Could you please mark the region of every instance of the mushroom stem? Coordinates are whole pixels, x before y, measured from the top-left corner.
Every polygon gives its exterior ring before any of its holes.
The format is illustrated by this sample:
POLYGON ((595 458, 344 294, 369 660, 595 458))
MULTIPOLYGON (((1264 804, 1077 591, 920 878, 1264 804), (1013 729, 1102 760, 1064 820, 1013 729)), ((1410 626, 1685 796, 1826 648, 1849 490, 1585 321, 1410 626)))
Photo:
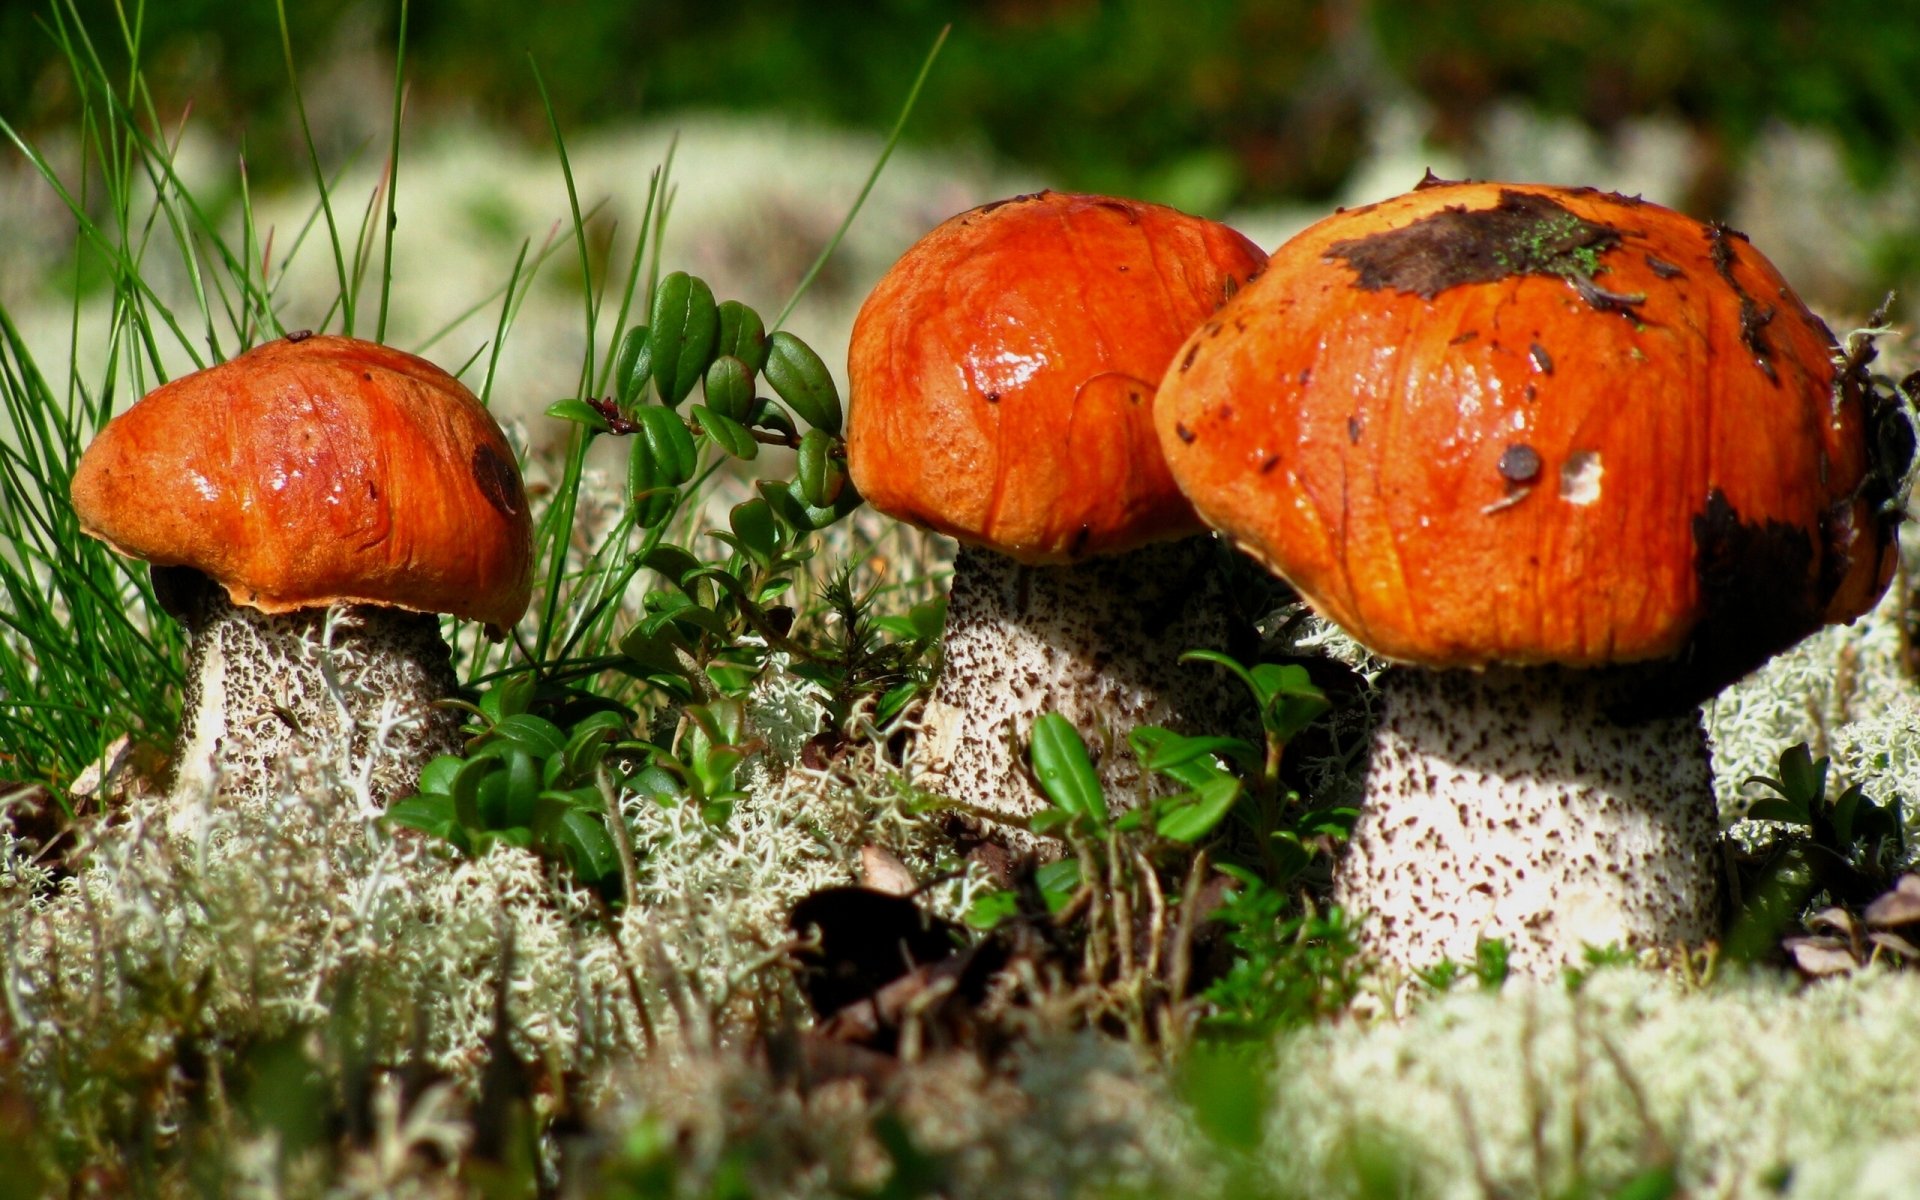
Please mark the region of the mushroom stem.
POLYGON ((1336 900, 1363 918, 1362 943, 1383 960, 1409 968, 1430 967, 1443 960, 1472 961, 1481 939, 1502 939, 1514 969, 1542 975, 1579 960, 1583 947, 1619 945, 1637 948, 1700 942, 1716 935, 1719 909, 1719 830, 1705 739, 1696 710, 1634 724, 1617 723, 1606 715, 1637 673, 1630 669, 1599 672, 1544 667, 1441 671, 1397 668, 1383 680, 1383 706, 1352 844, 1336 875, 1336 900))
MULTIPOLYGON (((1227 589, 1211 537, 1196 537, 1069 565, 1028 566, 996 553, 963 544, 956 556, 944 644, 944 665, 927 713, 932 755, 948 796, 1019 821, 1046 807, 1046 801, 1027 768, 1027 746, 1034 718, 1052 710, 1067 718, 1085 738, 1112 809, 1135 808, 1144 796, 1141 772, 1125 740, 1137 724, 1163 725, 1185 733, 1232 733, 1242 715, 1214 669, 1178 662, 1186 649, 1227 649, 1230 625, 1227 589)), ((1009 825, 986 833, 994 840, 1025 850, 1045 843, 1009 825)))
POLYGON ((232 603, 226 590, 191 568, 154 568, 155 592, 189 632, 190 656, 171 797, 177 809, 214 792, 261 803, 286 790, 305 756, 345 751, 345 763, 356 778, 365 777, 369 801, 382 806, 416 788, 420 768, 435 755, 459 750, 459 714, 432 704, 457 692, 458 684, 435 616, 380 606, 362 605, 302 609, 276 616, 232 603))

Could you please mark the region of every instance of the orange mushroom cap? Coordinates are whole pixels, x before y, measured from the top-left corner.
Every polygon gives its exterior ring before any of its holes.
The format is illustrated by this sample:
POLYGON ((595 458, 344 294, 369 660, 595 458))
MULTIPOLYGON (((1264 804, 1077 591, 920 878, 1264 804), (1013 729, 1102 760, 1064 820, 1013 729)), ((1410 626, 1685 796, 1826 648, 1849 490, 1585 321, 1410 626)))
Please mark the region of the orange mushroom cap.
POLYGON ((1030 563, 1063 562, 1199 532, 1202 528, 1165 469, 1150 419, 1155 388, 1180 342, 1265 263, 1262 251, 1229 228, 1164 207, 1114 198, 1045 192, 983 206, 948 220, 907 251, 869 296, 856 319, 849 352, 849 475, 867 501, 886 513, 1030 563))
POLYGON ((523 614, 531 595, 532 523, 513 453, 486 408, 455 378, 420 358, 372 343, 335 335, 276 340, 161 387, 108 423, 85 452, 72 479, 72 497, 83 530, 123 553, 158 565, 194 567, 224 586, 235 603, 270 613, 354 603, 454 614, 504 630, 523 614))
POLYGON ((1723 684, 1827 621, 1852 620, 1883 592, 1896 554, 1873 484, 1859 371, 1837 371, 1833 336, 1741 234, 1636 199, 1579 188, 1428 182, 1417 191, 1320 221, 1276 251, 1265 273, 1187 341, 1161 387, 1155 418, 1170 467, 1200 513, 1374 651, 1431 667, 1549 663, 1587 666, 1684 656, 1723 684))

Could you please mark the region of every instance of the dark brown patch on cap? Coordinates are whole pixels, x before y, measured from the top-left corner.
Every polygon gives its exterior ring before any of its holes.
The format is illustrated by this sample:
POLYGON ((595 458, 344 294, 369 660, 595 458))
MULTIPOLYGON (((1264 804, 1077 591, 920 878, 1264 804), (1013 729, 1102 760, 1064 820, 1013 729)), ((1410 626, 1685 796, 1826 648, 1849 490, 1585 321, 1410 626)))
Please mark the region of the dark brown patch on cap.
POLYGON ((1586 280, 1599 269, 1598 257, 1619 244, 1622 234, 1615 228, 1585 220, 1546 196, 1503 189, 1498 204, 1481 210, 1449 207, 1396 230, 1333 244, 1325 257, 1341 259, 1356 272, 1358 286, 1367 290, 1391 289, 1432 299, 1447 288, 1465 284, 1486 283, 1521 275, 1543 275, 1586 280))
POLYGON ((1807 529, 1778 521, 1746 522, 1717 488, 1692 523, 1702 617, 1682 653, 1664 670, 1652 672, 1647 686, 1625 701, 1614 715, 1632 721, 1682 713, 1699 704, 1822 626, 1826 604, 1839 579, 1816 578, 1813 541, 1807 529))
POLYGON ((476 484, 487 501, 503 516, 513 518, 525 509, 525 499, 518 471, 491 446, 482 444, 475 447, 470 465, 470 469, 476 484))

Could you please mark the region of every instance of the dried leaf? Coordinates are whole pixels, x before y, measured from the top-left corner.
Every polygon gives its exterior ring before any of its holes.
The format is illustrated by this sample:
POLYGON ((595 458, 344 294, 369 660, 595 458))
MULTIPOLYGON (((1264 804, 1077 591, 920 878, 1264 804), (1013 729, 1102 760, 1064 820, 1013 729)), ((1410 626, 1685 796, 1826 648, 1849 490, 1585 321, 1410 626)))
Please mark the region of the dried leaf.
POLYGON ((909 896, 916 890, 917 884, 910 870, 900 858, 882 847, 869 843, 861 847, 861 883, 866 887, 895 896, 909 896))
POLYGON ((1920 922, 1920 874, 1909 873, 1901 877, 1894 889, 1881 896, 1868 905, 1864 914, 1867 925, 1883 928, 1920 922))
POLYGON ((1859 966, 1848 943, 1841 939, 1830 937, 1791 937, 1783 942, 1784 947, 1802 972, 1810 976, 1821 977, 1850 972, 1859 966))

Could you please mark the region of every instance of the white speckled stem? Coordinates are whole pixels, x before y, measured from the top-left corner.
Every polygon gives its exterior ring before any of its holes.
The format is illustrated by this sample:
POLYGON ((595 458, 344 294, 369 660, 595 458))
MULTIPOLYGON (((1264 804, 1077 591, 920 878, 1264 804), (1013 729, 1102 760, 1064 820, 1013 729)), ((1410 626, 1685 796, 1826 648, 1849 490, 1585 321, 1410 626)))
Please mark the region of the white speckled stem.
POLYGON ((1426 967, 1447 959, 1471 962, 1481 938, 1504 939, 1513 968, 1542 976, 1579 960, 1585 945, 1642 947, 1702 942, 1718 933, 1719 832, 1704 734, 1695 713, 1626 726, 1607 719, 1606 673, 1540 668, 1433 672, 1407 668, 1388 673, 1358 825, 1336 877, 1337 902, 1365 916, 1363 944, 1381 959, 1406 967, 1426 967))
POLYGON ((271 616, 230 602, 224 590, 194 573, 174 571, 162 594, 189 630, 190 655, 172 795, 178 805, 212 792, 261 802, 300 784, 301 763, 323 754, 357 775, 370 766, 369 797, 381 806, 415 789, 420 768, 435 754, 456 752, 460 744, 458 713, 429 706, 458 689, 434 616, 375 606, 346 606, 334 622, 330 646, 326 644, 327 608, 271 616), (385 747, 377 753, 372 739, 386 725, 385 747), (338 687, 330 687, 321 666, 328 663, 338 687), (394 717, 420 718, 395 725, 394 717))
MULTIPOLYGON (((944 647, 945 665, 928 710, 929 742, 947 794, 979 808, 1022 818, 1046 804, 1027 767, 1027 744, 1034 718, 1051 710, 1066 716, 1087 742, 1113 810, 1135 807, 1144 784, 1125 737, 1138 724, 1160 724, 1186 733, 1235 733, 1246 709, 1215 667, 1179 664, 1179 654, 1194 648, 1226 649, 1229 609, 1214 547, 1204 536, 1068 566, 1024 566, 998 554, 963 546, 955 561, 944 647)), ((1060 844, 997 825, 985 834, 1010 846, 1058 853, 1060 844)))

